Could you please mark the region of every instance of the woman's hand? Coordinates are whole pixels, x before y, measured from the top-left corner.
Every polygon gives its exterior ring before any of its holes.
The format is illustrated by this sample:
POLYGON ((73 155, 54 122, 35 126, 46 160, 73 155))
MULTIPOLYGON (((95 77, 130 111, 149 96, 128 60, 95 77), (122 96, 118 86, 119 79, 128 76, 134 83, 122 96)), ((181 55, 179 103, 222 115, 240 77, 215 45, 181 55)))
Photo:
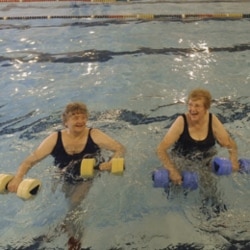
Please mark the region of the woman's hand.
POLYGON ((108 171, 106 170, 110 171, 112 166, 111 162, 104 162, 99 165, 99 169, 102 171, 108 171))
POLYGON ((234 162, 232 162, 232 169, 234 172, 238 172, 240 168, 239 165, 238 161, 234 162))
POLYGON ((17 192, 18 187, 20 183, 21 183, 23 179, 20 177, 15 176, 8 184, 7 187, 8 191, 13 193, 17 192))
POLYGON ((169 172, 169 176, 170 180, 174 183, 173 184, 177 185, 181 185, 182 183, 182 177, 179 172, 179 171, 175 169, 168 170, 169 172))

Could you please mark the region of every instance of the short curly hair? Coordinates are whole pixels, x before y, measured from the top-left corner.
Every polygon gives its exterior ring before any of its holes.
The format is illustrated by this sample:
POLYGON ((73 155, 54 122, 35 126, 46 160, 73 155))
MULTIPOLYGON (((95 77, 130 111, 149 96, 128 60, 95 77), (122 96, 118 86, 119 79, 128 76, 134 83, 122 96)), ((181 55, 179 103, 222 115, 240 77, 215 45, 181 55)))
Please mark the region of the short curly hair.
POLYGON ((204 101, 204 105, 206 109, 209 109, 211 105, 212 99, 212 97, 209 91, 205 89, 199 88, 197 88, 193 90, 189 93, 187 100, 187 102, 192 99, 193 100, 202 100, 204 101))
POLYGON ((86 115, 88 119, 89 113, 87 107, 84 103, 80 102, 72 102, 68 104, 67 104, 62 114, 62 120, 63 124, 65 124, 67 120, 69 115, 71 114, 78 113, 86 115))

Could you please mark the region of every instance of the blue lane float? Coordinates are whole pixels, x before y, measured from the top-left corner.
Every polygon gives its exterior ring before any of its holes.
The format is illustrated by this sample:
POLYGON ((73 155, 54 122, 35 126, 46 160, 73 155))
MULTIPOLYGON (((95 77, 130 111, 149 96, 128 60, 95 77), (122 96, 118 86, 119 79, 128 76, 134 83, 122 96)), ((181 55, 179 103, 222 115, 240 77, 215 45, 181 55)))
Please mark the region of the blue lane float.
MULTIPOLYGON (((213 172, 217 175, 230 175, 232 172, 232 164, 230 160, 226 158, 222 157, 214 157, 214 158, 212 161, 212 168, 213 172)), ((245 173, 250 174, 250 159, 242 158, 243 159, 239 159, 239 165, 240 169, 239 170, 240 173, 245 173)))
MULTIPOLYGON (((168 187, 170 183, 169 174, 168 170, 164 168, 159 168, 161 169, 154 170, 152 174, 153 186, 156 188, 166 188, 168 187)), ((198 174, 194 172, 187 171, 183 171, 182 174, 182 181, 183 179, 182 186, 185 190, 186 189, 194 190, 198 188, 198 174)))

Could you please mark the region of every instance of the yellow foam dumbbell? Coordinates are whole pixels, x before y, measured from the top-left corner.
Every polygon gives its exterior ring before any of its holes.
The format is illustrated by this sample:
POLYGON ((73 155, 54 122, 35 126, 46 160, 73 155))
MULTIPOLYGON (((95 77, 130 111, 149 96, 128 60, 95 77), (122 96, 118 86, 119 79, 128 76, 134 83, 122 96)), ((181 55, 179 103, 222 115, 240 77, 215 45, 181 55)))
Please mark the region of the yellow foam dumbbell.
MULTIPOLYGON (((94 175, 94 167, 96 162, 94 158, 90 158, 88 159, 83 159, 81 163, 80 171, 81 177, 86 178, 92 178, 94 175)), ((111 173, 114 174, 122 174, 124 170, 124 158, 114 158, 112 159, 111 168, 111 173)))
POLYGON ((81 177, 86 178, 90 178, 94 176, 94 170, 95 162, 96 162, 94 158, 86 158, 81 161, 80 172, 81 177))
POLYGON ((123 173, 124 169, 124 158, 113 158, 112 160, 111 173, 113 174, 117 174, 119 175, 123 173))
POLYGON ((7 186, 9 182, 13 179, 14 175, 8 174, 0 174, 0 193, 5 193, 7 190, 7 186))
POLYGON ((37 179, 24 179, 19 185, 17 191, 17 196, 21 198, 26 200, 31 198, 32 197, 37 194, 41 186, 41 181, 37 179))
MULTIPOLYGON (((24 179, 19 185, 17 191, 17 196, 18 196, 23 199, 28 199, 37 194, 38 191, 41 186, 41 182, 39 180, 35 179, 24 179)), ((14 175, 10 174, 0 174, 0 193, 4 193, 7 192, 7 186, 10 181, 14 178, 14 175)))

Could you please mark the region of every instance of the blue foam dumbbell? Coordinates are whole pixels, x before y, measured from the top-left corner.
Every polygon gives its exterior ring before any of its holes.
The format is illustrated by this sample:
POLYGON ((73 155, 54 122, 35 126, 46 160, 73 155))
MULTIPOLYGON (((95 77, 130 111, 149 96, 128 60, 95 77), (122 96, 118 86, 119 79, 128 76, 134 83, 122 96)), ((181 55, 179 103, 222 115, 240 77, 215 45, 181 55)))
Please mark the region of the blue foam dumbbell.
POLYGON ((212 168, 213 172, 217 174, 218 175, 230 175, 232 172, 232 165, 230 160, 226 158, 220 157, 214 157, 212 161, 212 168))
MULTIPOLYGON (((155 170, 152 174, 153 186, 157 188, 159 187, 162 188, 167 188, 170 182, 168 169, 163 168, 162 168, 155 170)), ((194 190, 198 188, 198 177, 197 173, 188 171, 183 171, 182 174, 182 178, 183 182, 182 183, 182 187, 186 189, 194 190)))
MULTIPOLYGON (((226 158, 222 157, 214 157, 214 159, 212 161, 212 171, 218 175, 230 175, 232 172, 232 164, 230 160, 226 158)), ((239 165, 240 167, 239 172, 244 173, 250 173, 250 159, 247 159, 243 158, 239 160, 239 165)))
POLYGON ((240 159, 239 160, 240 172, 241 172, 245 173, 250 174, 250 159, 242 158, 240 159))

